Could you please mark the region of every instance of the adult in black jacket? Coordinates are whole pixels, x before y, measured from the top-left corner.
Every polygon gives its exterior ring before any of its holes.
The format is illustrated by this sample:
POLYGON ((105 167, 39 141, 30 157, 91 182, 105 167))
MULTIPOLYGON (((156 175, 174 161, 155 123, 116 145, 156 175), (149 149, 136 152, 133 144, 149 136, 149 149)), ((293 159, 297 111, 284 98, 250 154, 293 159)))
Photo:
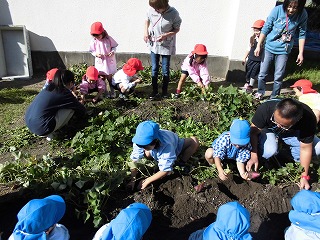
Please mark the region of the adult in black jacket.
POLYGON ((262 103, 257 109, 252 119, 251 132, 251 141, 252 149, 251 158, 247 163, 247 171, 249 171, 253 165, 256 171, 258 170, 258 155, 266 159, 270 158, 274 155, 278 153, 278 140, 290 147, 292 157, 295 161, 300 163, 304 170, 301 174, 300 185, 300 189, 309 189, 310 187, 309 182, 310 178, 308 173, 312 156, 320 155, 320 140, 316 135, 316 118, 310 107, 296 100, 289 98, 279 100, 272 100, 262 103))
POLYGON ((58 70, 55 74, 54 78, 51 84, 49 85, 38 94, 27 110, 25 116, 26 124, 30 131, 40 136, 47 136, 47 140, 51 140, 54 132, 66 125, 74 114, 81 115, 85 114, 86 110, 84 106, 80 103, 70 90, 74 85, 74 74, 68 70, 58 70))

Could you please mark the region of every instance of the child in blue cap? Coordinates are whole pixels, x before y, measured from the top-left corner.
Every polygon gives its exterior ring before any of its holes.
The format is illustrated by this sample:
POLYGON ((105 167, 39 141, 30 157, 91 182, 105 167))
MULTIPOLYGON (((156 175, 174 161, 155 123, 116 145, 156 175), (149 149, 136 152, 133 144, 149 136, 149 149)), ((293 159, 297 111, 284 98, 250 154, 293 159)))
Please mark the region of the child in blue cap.
POLYGON ((67 240, 70 238, 69 233, 67 229, 64 225, 56 223, 61 220, 65 213, 66 205, 62 197, 56 195, 52 195, 42 199, 34 199, 28 202, 19 212, 17 216, 18 222, 15 227, 13 232, 8 240, 67 240))
POLYGON ((93 240, 141 240, 143 236, 151 224, 152 216, 150 209, 144 204, 140 203, 133 203, 126 208, 121 211, 116 218, 109 223, 101 227, 96 233, 93 240))
MULTIPOLYGON (((144 157, 155 160, 159 166, 159 171, 151 176, 145 179, 142 183, 141 189, 146 188, 149 184, 166 176, 173 170, 173 165, 179 155, 181 156, 181 161, 186 162, 199 147, 199 142, 196 137, 192 137, 183 139, 178 137, 176 133, 166 130, 161 129, 157 123, 149 120, 150 121, 145 121, 139 124, 136 130, 136 133, 132 140, 133 144, 133 150, 130 157, 134 163, 143 158, 144 157)), ((131 183, 134 183, 137 172, 137 169, 135 165, 131 169, 131 183)))
POLYGON ((252 240, 252 237, 248 230, 250 226, 250 214, 247 209, 237 202, 229 202, 219 207, 217 215, 216 221, 211 224, 205 229, 199 230, 193 233, 189 236, 188 240, 230 240, 234 239, 241 240, 252 240))
POLYGON ((307 190, 302 190, 296 194, 291 200, 291 204, 293 208, 289 213, 289 218, 291 222, 291 226, 285 230, 285 240, 297 240, 295 239, 304 240, 315 240, 320 239, 320 193, 307 190))
POLYGON ((225 159, 231 159, 236 160, 238 170, 242 178, 246 180, 250 180, 249 173, 245 169, 245 163, 250 159, 251 155, 250 132, 250 126, 249 122, 245 120, 235 119, 232 123, 229 131, 223 133, 212 143, 212 147, 207 149, 205 155, 206 160, 210 165, 215 164, 217 168, 219 175, 218 175, 221 180, 227 180, 227 173, 223 169, 221 161, 225 159))

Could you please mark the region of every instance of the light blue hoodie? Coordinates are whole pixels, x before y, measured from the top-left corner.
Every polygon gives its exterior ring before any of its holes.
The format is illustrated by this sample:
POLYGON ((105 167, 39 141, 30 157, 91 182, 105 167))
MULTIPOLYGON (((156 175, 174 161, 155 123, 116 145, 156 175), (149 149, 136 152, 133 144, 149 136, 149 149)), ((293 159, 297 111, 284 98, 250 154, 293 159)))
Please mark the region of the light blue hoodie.
POLYGON ((236 202, 229 202, 219 207, 217 214, 217 218, 215 222, 208 226, 205 230, 201 230, 197 231, 190 235, 189 240, 253 240, 248 230, 250 226, 250 215, 247 209, 243 207, 240 203, 236 202))
POLYGON ((9 239, 20 240, 44 240, 53 239, 60 240, 69 239, 69 235, 68 230, 63 226, 62 228, 59 224, 59 232, 55 231, 52 238, 50 237, 51 233, 48 236, 45 231, 61 220, 64 215, 66 208, 63 198, 57 195, 52 195, 42 199, 34 199, 28 202, 19 212, 17 216, 18 217, 18 221, 12 234, 9 239))
POLYGON ((94 240, 141 240, 144 234, 147 230, 151 223, 152 217, 151 211, 145 204, 139 203, 133 203, 126 208, 121 211, 116 218, 109 223, 101 227, 97 232, 93 239, 94 240))
POLYGON ((314 192, 307 190, 302 190, 296 194, 291 200, 291 204, 293 208, 289 213, 289 218, 292 224, 299 226, 301 228, 319 233, 320 233, 320 193, 314 192))
POLYGON ((283 5, 279 5, 274 8, 269 15, 261 31, 262 33, 266 35, 265 49, 270 52, 277 55, 284 54, 289 54, 291 51, 294 43, 293 36, 298 32, 298 39, 306 39, 307 21, 308 17, 307 13, 305 9, 298 15, 297 13, 291 16, 288 16, 288 28, 289 32, 292 36, 291 41, 288 43, 289 45, 286 52, 286 42, 283 42, 281 38, 286 29, 286 13, 283 9, 283 5))

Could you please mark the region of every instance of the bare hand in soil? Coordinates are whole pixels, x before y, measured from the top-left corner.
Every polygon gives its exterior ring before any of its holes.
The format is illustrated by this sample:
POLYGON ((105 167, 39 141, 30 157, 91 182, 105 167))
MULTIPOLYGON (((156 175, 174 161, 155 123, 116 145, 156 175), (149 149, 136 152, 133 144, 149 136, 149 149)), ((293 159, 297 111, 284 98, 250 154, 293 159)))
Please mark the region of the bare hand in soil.
POLYGON ((310 187, 309 183, 306 179, 302 178, 300 180, 300 189, 304 189, 309 190, 310 188, 310 187))
POLYGON ((258 171, 258 159, 256 158, 252 158, 247 162, 246 166, 246 170, 249 171, 253 170, 252 169, 253 164, 254 166, 254 171, 258 172, 256 171, 258 171))
POLYGON ((146 180, 148 179, 142 179, 139 183, 137 187, 138 190, 144 190, 149 184, 150 183, 146 180))
POLYGON ((249 178, 249 176, 248 172, 244 172, 240 174, 243 179, 246 180, 251 180, 251 178, 249 178))
POLYGON ((228 179, 227 174, 227 172, 226 174, 223 170, 223 172, 219 172, 219 175, 218 175, 221 180, 224 181, 228 179))

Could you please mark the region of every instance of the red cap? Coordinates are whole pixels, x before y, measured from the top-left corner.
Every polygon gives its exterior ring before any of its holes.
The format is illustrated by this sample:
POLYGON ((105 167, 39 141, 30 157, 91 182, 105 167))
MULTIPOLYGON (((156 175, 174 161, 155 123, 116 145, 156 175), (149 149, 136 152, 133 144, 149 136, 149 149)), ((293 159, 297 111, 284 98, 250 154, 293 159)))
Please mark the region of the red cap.
POLYGON ((54 68, 50 70, 46 73, 46 79, 50 81, 52 81, 54 78, 55 73, 57 72, 58 68, 54 68))
POLYGON ((105 31, 101 22, 95 22, 91 25, 91 29, 90 33, 91 35, 95 34, 99 34, 98 35, 105 31))
POLYGON ((192 54, 203 55, 208 55, 208 53, 205 45, 201 44, 196 44, 193 51, 192 50, 192 54))
POLYGON ((256 21, 255 21, 252 27, 253 28, 255 28, 260 29, 264 26, 265 22, 264 20, 258 20, 256 21))
POLYGON ((312 88, 312 82, 306 79, 301 79, 297 81, 293 84, 295 85, 289 86, 293 88, 296 87, 300 87, 302 88, 302 92, 303 94, 310 93, 317 93, 317 91, 313 89, 312 88))
POLYGON ((88 66, 86 73, 86 77, 91 80, 98 80, 98 71, 94 66, 90 66, 89 68, 88 66))
POLYGON ((139 59, 135 58, 131 58, 126 62, 128 63, 124 64, 123 68, 122 68, 125 74, 127 74, 129 76, 133 76, 137 71, 142 70, 145 68, 142 66, 142 62, 139 59))

